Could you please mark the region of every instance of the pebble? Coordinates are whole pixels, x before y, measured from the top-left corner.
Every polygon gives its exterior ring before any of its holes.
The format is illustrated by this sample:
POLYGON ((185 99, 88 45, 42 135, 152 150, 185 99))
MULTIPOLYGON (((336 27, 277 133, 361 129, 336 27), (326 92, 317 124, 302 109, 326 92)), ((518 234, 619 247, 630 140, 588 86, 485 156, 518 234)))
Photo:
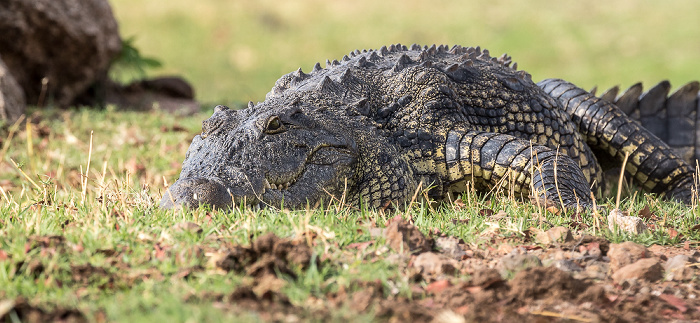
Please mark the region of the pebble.
POLYGON ((415 268, 422 274, 431 276, 452 275, 457 271, 458 264, 455 260, 445 256, 431 252, 425 252, 420 254, 413 260, 412 265, 415 268))
POLYGON ((459 239, 452 237, 440 237, 435 240, 435 246, 444 254, 450 257, 455 258, 461 258, 467 254, 459 244, 459 239))
POLYGON ((559 226, 550 229, 546 231, 541 231, 537 234, 535 238, 536 242, 547 245, 556 244, 573 241, 573 237, 571 231, 565 227, 559 226))
POLYGON ((530 254, 524 253, 520 253, 518 248, 509 254, 504 256, 500 259, 498 263, 497 268, 502 277, 506 278, 519 272, 525 269, 533 267, 541 267, 542 263, 538 257, 530 254))
POLYGON ((612 274, 613 280, 619 284, 627 280, 645 280, 651 282, 659 280, 663 278, 664 271, 662 266, 657 258, 645 258, 620 268, 612 274))
POLYGON ((676 256, 667 260, 663 266, 666 272, 666 280, 681 281, 692 280, 694 273, 694 269, 686 265, 690 262, 690 257, 686 255, 676 255, 676 256))
POLYGON ((610 260, 610 269, 613 273, 625 266, 633 263, 642 258, 647 258, 652 254, 644 246, 628 241, 617 244, 611 244, 607 254, 610 260))
POLYGON ((641 218, 634 216, 629 216, 625 215, 622 211, 618 209, 614 209, 609 213, 608 218, 609 229, 614 232, 618 228, 625 232, 636 234, 640 234, 646 231, 647 227, 641 218))

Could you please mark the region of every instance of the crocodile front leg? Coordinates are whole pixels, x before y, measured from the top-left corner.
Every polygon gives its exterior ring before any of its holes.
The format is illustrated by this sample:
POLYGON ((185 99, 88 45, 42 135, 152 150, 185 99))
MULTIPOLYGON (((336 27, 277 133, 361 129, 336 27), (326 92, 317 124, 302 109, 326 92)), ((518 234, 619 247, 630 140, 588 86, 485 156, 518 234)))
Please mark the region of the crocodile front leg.
POLYGON ((446 164, 448 190, 457 191, 466 182, 472 182, 478 189, 492 189, 500 185, 505 186, 525 195, 535 195, 558 204, 562 203, 566 207, 590 207, 592 203, 589 185, 582 171, 574 160, 546 146, 534 145, 529 141, 509 135, 479 131, 453 130, 447 133, 444 155, 446 164))
POLYGON ((537 84, 546 92, 554 98, 559 100, 566 111, 571 115, 572 119, 587 142, 589 146, 605 151, 611 156, 613 156, 620 165, 628 152, 629 158, 625 170, 633 176, 636 181, 649 191, 677 199, 686 203, 690 203, 692 198, 694 169, 676 153, 669 146, 638 123, 627 116, 613 104, 601 99, 570 83, 559 79, 548 79, 537 84))

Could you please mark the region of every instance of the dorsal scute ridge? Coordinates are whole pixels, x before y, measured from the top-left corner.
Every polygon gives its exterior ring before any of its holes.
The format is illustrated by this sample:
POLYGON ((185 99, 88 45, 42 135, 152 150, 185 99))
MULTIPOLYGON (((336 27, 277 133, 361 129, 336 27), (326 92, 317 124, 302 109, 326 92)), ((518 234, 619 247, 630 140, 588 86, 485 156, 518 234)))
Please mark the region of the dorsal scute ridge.
POLYGON ((388 49, 386 46, 382 46, 379 50, 382 56, 384 56, 388 54, 389 54, 389 50, 388 49))
POLYGON ((339 86, 352 88, 361 83, 361 74, 353 74, 358 68, 370 71, 374 69, 378 71, 385 70, 391 73, 398 73, 409 67, 436 68, 449 74, 456 79, 463 78, 470 74, 461 70, 490 66, 497 68, 506 68, 516 72, 515 76, 522 80, 531 80, 531 75, 524 71, 517 71, 517 65, 507 53, 493 58, 489 51, 480 47, 463 47, 459 45, 450 46, 443 44, 422 45, 414 44, 407 46, 397 43, 375 49, 356 49, 343 56, 340 60, 333 59, 326 60, 325 68, 321 67, 321 63, 316 63, 308 74, 303 72, 300 68, 290 74, 273 88, 272 93, 278 94, 293 88, 312 90, 326 90, 338 94, 339 86))
POLYGON ((293 73, 294 77, 298 80, 304 79, 304 78, 308 77, 308 75, 304 73, 300 67, 293 73))

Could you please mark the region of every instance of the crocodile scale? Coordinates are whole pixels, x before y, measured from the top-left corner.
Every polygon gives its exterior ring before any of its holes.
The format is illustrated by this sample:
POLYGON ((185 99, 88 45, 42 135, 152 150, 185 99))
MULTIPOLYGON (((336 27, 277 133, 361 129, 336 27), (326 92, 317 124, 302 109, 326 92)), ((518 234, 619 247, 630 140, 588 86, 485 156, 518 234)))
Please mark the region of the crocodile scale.
MULTIPOLYGON (((626 154, 630 156, 626 169, 645 189, 689 203, 693 192, 693 166, 678 153, 611 103, 618 91, 604 100, 563 80, 551 79, 535 84, 528 73, 516 69, 509 56, 491 57, 486 49, 456 46, 405 46, 398 44, 374 50, 353 51, 340 60, 328 61, 324 69, 317 63, 308 74, 299 69, 280 78, 263 101, 240 110, 217 106, 212 116, 203 122, 202 133, 195 137, 187 153, 179 179, 166 191, 161 202, 162 207, 210 205, 219 209, 241 204, 301 208, 333 200, 358 206, 381 207, 406 204, 424 191, 429 198, 442 201, 472 188, 482 191, 504 190, 524 196, 541 198, 567 207, 592 206, 592 195, 604 186, 602 164, 621 165, 626 154)), ((652 96, 657 104, 666 105, 667 92, 652 96)), ((642 99, 626 106, 640 106, 642 99)), ((695 136, 694 122, 689 135, 695 136)), ((642 95, 633 91, 629 97, 642 95)))

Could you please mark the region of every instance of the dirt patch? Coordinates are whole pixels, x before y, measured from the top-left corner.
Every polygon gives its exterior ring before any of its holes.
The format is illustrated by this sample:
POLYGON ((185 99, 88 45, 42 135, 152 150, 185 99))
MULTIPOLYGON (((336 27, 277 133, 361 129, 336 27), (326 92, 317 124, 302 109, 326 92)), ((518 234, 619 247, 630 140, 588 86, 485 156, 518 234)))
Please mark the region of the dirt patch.
POLYGON ((298 267, 303 270, 307 268, 311 265, 312 257, 312 250, 302 241, 286 239, 281 239, 270 233, 261 236, 252 242, 250 246, 235 245, 228 249, 219 250, 208 253, 210 267, 228 272, 233 271, 246 274, 256 278, 261 278, 267 276, 276 276, 282 274, 296 279, 296 275, 292 267, 298 267))
MULTIPOLYGON (((0 301, 0 321, 7 322, 12 322, 16 321, 27 322, 87 322, 89 321, 83 313, 76 309, 57 308, 49 311, 30 305, 25 299, 19 298, 15 300, 10 300, 0 301)), ((95 319, 102 322, 106 321, 103 314, 99 314, 95 319)))
POLYGON ((337 291, 315 296, 315 307, 307 303, 295 304, 278 293, 271 270, 281 274, 291 262, 305 267, 309 258, 303 255, 298 262, 292 261, 296 254, 307 255, 307 248, 272 236, 262 236, 249 247, 242 247, 236 253, 240 271, 256 277, 267 277, 245 289, 239 289, 227 299, 231 302, 257 312, 272 320, 293 317, 329 318, 329 314, 345 309, 358 313, 372 313, 377 319, 393 322, 407 321, 416 322, 447 321, 457 322, 482 321, 511 321, 534 322, 565 321, 598 322, 638 322, 700 319, 700 291, 697 287, 699 253, 696 249, 654 246, 648 248, 630 243, 614 244, 602 238, 568 232, 560 229, 520 238, 496 238, 488 245, 470 245, 451 237, 428 238, 403 220, 392 220, 382 234, 391 250, 383 257, 394 259, 410 285, 411 294, 398 293, 383 281, 353 281, 346 285, 340 285, 337 291), (637 250, 633 255, 619 250, 637 250))
MULTIPOLYGON (((340 252, 315 257, 306 238, 283 239, 271 234, 262 235, 245 246, 222 240, 215 246, 196 246, 178 250, 165 243, 154 243, 154 249, 148 260, 160 260, 170 257, 185 265, 198 258, 202 265, 185 266, 169 276, 153 268, 131 268, 119 260, 124 250, 119 248, 98 250, 107 258, 107 265, 97 266, 89 264, 71 265, 55 284, 74 287, 96 286, 102 289, 127 288, 143 280, 188 279, 198 272, 236 273, 245 277, 239 285, 232 288, 233 292, 199 292, 186 296, 186 302, 206 302, 226 311, 254 315, 265 321, 323 321, 352 319, 363 313, 382 321, 435 322, 439 321, 460 322, 514 321, 531 322, 568 321, 595 322, 642 322, 680 320, 700 320, 700 289, 698 285, 700 250, 696 247, 643 246, 629 242, 615 244, 602 238, 579 234, 558 228, 514 238, 491 233, 487 244, 468 244, 458 238, 432 233, 427 236, 405 220, 393 219, 375 238, 384 238, 386 245, 377 240, 352 244, 340 252), (304 299, 287 294, 313 267, 320 272, 357 260, 369 262, 385 261, 396 266, 399 276, 381 280, 324 281, 304 299), (372 245, 377 251, 364 253, 372 245)), ((85 321, 85 316, 77 310, 42 308, 29 305, 26 301, 19 299, 0 302, 0 322, 19 318, 23 321, 85 321)), ((56 237, 31 237, 25 249, 39 256, 18 262, 16 267, 38 278, 49 270, 40 256, 58 252, 82 252, 82 248, 56 237)), ((3 261, 13 261, 12 254, 4 254, 3 261)))

